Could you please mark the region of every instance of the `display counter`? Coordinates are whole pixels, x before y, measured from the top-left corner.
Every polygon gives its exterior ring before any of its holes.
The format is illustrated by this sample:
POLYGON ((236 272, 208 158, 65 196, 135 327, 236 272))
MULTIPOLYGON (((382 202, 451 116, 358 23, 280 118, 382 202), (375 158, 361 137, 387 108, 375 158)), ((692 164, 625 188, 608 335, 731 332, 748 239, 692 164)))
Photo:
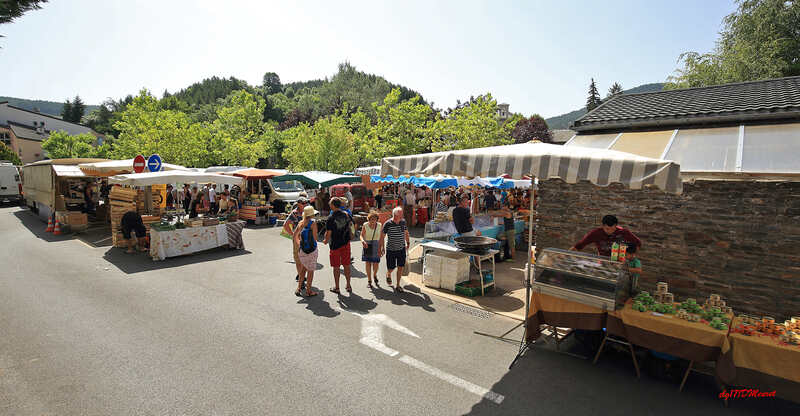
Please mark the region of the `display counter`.
POLYGON ((166 231, 161 231, 154 229, 150 229, 150 254, 153 260, 163 260, 168 257, 174 257, 225 246, 238 249, 245 249, 242 238, 243 220, 229 223, 208 226, 190 227, 166 231))

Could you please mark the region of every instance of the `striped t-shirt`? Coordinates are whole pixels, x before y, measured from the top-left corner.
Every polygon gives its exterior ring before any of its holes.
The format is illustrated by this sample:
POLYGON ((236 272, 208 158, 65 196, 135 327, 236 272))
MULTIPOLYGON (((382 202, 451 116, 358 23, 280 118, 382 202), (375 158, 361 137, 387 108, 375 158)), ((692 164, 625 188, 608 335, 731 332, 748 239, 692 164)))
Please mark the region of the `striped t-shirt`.
POLYGON ((386 243, 386 251, 400 251, 405 250, 405 233, 407 229, 405 220, 401 220, 398 224, 392 219, 390 219, 384 223, 382 232, 386 234, 387 238, 386 243))

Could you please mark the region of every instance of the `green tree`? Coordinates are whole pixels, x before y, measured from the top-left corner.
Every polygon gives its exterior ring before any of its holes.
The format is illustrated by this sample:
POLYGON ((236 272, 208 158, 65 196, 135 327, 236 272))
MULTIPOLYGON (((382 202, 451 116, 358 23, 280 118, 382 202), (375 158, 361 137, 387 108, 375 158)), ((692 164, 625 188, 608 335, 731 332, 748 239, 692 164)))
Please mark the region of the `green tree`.
POLYGON ((728 83, 800 75, 800 5, 799 1, 771 0, 737 0, 737 10, 723 19, 723 28, 713 51, 703 54, 692 51, 681 54, 678 61, 683 65, 668 80, 665 89, 700 87, 728 83))
POLYGON ((120 132, 109 154, 114 158, 122 159, 131 158, 139 154, 159 154, 166 162, 189 166, 202 167, 202 163, 206 160, 206 144, 209 138, 209 132, 205 125, 198 123, 193 123, 186 113, 178 111, 161 109, 157 99, 146 90, 142 90, 131 102, 121 114, 119 120, 115 122, 114 127, 120 132))
POLYGON ((53 159, 64 158, 80 158, 95 157, 96 154, 94 145, 97 139, 94 135, 87 133, 76 135, 70 135, 67 131, 59 130, 60 131, 51 132, 49 136, 42 144, 42 148, 48 153, 48 157, 53 159))
POLYGON ((22 165, 21 161, 17 154, 9 147, 4 143, 0 141, 0 160, 8 161, 15 165, 22 165))
POLYGON ((376 115, 375 132, 381 143, 383 155, 400 155, 417 154, 427 151, 430 147, 430 126, 434 120, 433 111, 429 106, 420 103, 420 97, 416 96, 401 102, 401 92, 399 88, 393 88, 383 100, 383 104, 373 103, 373 110, 376 115))
POLYGON ((610 98, 615 95, 619 94, 623 92, 623 87, 617 82, 616 82, 609 88, 608 93, 606 98, 610 98))
POLYGON ((61 113, 61 118, 66 121, 70 121, 72 117, 73 113, 73 107, 72 102, 69 98, 64 102, 61 113))
POLYGON ((274 140, 276 136, 270 133, 271 127, 263 122, 263 114, 266 104, 263 98, 243 90, 232 92, 226 99, 226 103, 217 109, 217 118, 210 126, 212 138, 207 150, 208 157, 222 164, 252 166, 269 151, 275 148, 274 140))
POLYGON ((601 104, 601 101, 599 93, 597 89, 596 84, 592 77, 589 89, 589 93, 586 104, 587 111, 591 111, 595 108, 601 104))
POLYGON ((262 81, 262 89, 266 95, 276 94, 282 91, 282 86, 279 75, 273 72, 268 72, 263 75, 262 81))
POLYGON ((431 150, 435 152, 483 147, 508 144, 512 143, 511 132, 515 127, 517 119, 513 118, 501 124, 497 118, 497 104, 490 94, 486 94, 473 99, 466 105, 453 109, 446 117, 436 120, 432 129, 432 135, 431 150))
MULTIPOLYGON (((0 2, 0 24, 10 23, 24 14, 29 11, 41 9, 43 3, 47 3, 47 0, 4 0, 0 2)), ((4 37, 1 34, 0 37, 4 37)))
POLYGON ((351 171, 358 165, 357 139, 348 127, 346 120, 338 114, 317 120, 312 126, 305 122, 282 132, 286 147, 283 152, 283 156, 289 163, 289 169, 295 171, 318 170, 340 173, 351 171))
POLYGON ((72 102, 71 111, 69 115, 69 121, 76 123, 80 123, 82 118, 85 114, 86 106, 78 95, 76 95, 72 102))

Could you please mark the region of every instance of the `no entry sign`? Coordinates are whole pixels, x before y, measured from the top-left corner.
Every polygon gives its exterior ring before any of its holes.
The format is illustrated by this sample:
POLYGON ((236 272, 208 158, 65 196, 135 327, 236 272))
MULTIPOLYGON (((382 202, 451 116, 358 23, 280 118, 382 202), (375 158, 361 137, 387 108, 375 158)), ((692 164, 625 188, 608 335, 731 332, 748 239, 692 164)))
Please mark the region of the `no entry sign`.
POLYGON ((139 155, 134 158, 133 163, 133 169, 135 173, 143 173, 146 167, 146 161, 143 155, 139 155))

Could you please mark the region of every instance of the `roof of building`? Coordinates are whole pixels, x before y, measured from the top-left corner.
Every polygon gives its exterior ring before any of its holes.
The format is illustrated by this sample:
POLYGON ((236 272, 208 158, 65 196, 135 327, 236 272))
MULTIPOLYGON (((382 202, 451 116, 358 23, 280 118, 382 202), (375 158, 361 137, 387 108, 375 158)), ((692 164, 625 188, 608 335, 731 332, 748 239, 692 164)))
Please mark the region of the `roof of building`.
POLYGON ((9 114, 14 114, 6 111, 0 112, 0 123, 15 122, 23 121, 27 123, 29 119, 27 114, 33 115, 44 123, 42 119, 55 120, 52 122, 48 122, 46 127, 56 130, 65 130, 72 134, 90 133, 96 136, 103 136, 89 127, 79 123, 75 123, 64 120, 62 118, 48 114, 29 110, 9 104, 8 101, 0 101, 0 108, 11 109, 14 111, 25 114, 24 116, 16 117, 10 117, 9 114), (20 118, 25 117, 24 121, 20 118))
POLYGON ((695 127, 711 125, 778 121, 783 120, 800 121, 800 76, 719 85, 707 87, 672 90, 635 94, 619 94, 578 119, 570 127, 579 132, 636 128, 695 127))
POLYGON ((17 138, 38 141, 42 141, 46 140, 49 136, 49 131, 46 130, 42 133, 38 132, 35 127, 30 126, 10 121, 8 123, 9 127, 17 138))
POLYGON ((552 142, 555 143, 564 143, 571 139, 576 133, 575 131, 567 129, 557 129, 555 130, 551 130, 552 142))

